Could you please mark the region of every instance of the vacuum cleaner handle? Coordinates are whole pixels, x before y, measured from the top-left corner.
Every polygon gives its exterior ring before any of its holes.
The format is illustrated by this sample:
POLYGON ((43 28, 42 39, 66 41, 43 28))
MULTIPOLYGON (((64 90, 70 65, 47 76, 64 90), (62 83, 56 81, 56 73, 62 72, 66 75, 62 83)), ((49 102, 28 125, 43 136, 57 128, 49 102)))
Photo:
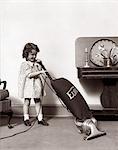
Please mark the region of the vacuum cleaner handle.
POLYGON ((36 62, 39 63, 46 72, 45 72, 49 79, 52 80, 52 78, 48 72, 47 71, 45 67, 42 62, 42 61, 37 62, 39 61, 36 62))

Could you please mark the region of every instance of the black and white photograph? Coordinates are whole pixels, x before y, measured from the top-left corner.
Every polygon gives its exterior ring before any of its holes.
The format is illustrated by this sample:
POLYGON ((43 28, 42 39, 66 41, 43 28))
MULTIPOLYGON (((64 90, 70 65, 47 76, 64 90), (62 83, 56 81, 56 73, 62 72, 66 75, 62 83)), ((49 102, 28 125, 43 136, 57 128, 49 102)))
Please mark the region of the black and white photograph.
POLYGON ((0 0, 0 150, 118 150, 118 20, 118 0, 0 0))

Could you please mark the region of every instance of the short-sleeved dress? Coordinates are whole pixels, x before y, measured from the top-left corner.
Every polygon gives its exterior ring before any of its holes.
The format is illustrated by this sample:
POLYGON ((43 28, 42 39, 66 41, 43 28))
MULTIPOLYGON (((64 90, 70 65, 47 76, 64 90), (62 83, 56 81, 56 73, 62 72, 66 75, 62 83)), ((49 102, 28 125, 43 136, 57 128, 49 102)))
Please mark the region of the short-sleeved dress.
POLYGON ((18 81, 18 94, 20 98, 40 98, 42 96, 42 92, 43 82, 41 75, 40 75, 36 78, 30 78, 28 77, 30 73, 36 72, 37 71, 41 71, 42 69, 42 68, 36 61, 35 63, 28 61, 26 61, 21 64, 19 76, 18 81))

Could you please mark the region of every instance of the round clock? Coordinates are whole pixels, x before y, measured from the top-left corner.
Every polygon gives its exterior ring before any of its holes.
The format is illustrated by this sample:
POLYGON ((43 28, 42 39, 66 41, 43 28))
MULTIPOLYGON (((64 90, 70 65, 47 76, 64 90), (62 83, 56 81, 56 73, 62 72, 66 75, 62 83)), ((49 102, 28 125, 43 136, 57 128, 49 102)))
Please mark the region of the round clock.
POLYGON ((113 66, 117 64, 118 62, 118 47, 115 42, 109 39, 101 39, 97 41, 96 41, 92 46, 90 50, 90 60, 94 65, 101 66, 105 66, 105 59, 109 59, 110 61, 110 65, 113 66))

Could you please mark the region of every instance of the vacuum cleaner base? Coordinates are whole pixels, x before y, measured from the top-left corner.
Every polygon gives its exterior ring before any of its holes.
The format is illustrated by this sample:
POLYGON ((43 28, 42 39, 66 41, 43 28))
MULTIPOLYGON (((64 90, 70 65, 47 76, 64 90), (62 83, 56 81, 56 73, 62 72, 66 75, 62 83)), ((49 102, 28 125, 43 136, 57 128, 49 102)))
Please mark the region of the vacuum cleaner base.
MULTIPOLYGON (((83 139, 88 140, 90 140, 101 136, 106 135, 106 132, 98 130, 96 126, 93 124, 91 124, 90 130, 91 130, 90 134, 86 137, 83 139)), ((90 125, 89 124, 89 126, 90 126, 90 125)))
POLYGON ((97 120, 94 118, 90 118, 92 119, 86 119, 83 123, 79 121, 76 119, 74 121, 78 129, 78 132, 82 134, 83 132, 86 136, 84 138, 84 140, 90 140, 101 136, 106 135, 106 132, 102 131, 100 131, 97 127, 97 120))

